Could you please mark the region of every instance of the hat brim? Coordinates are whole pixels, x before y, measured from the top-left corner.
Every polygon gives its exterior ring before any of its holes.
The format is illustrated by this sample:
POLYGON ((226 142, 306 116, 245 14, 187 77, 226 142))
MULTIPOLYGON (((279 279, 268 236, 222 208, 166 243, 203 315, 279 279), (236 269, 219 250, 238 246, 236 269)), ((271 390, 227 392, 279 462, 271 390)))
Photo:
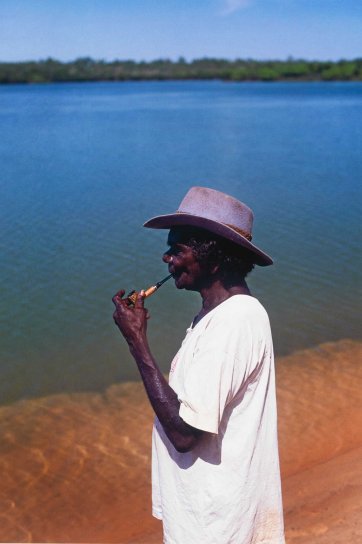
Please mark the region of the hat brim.
POLYGON ((145 222, 143 226, 147 228, 160 229, 169 229, 176 226, 191 226, 201 228, 227 239, 247 249, 253 253, 255 257, 255 264, 262 266, 268 266, 273 264, 272 258, 253 244, 243 236, 227 225, 225 224, 202 217, 182 212, 177 212, 179 213, 156 216, 145 222))

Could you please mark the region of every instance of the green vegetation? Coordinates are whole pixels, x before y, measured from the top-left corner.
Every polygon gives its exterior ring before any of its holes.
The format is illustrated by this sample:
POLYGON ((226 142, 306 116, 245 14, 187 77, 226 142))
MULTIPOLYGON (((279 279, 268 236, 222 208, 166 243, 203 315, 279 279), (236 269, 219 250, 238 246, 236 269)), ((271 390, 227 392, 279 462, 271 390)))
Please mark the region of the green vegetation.
POLYGON ((362 81, 362 58, 352 60, 328 61, 310 61, 290 59, 283 61, 228 60, 207 58, 199 59, 188 62, 181 58, 177 61, 165 60, 161 59, 149 62, 136 62, 131 60, 106 62, 102 60, 94 60, 90 58, 82 58, 69 62, 61 62, 50 58, 45 60, 13 63, 0 62, 0 83, 33 83, 83 81, 168 80, 181 80, 194 79, 203 80, 218 79, 228 81, 356 81, 362 81))

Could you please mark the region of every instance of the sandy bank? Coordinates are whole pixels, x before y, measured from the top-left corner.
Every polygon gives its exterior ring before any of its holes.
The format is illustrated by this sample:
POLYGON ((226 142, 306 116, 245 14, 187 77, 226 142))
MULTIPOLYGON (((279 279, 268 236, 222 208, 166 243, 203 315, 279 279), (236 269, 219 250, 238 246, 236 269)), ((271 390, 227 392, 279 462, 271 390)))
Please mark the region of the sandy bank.
MULTIPOLYGON (((0 448, 0 542, 81 542, 149 544, 160 542, 161 525, 150 516, 150 430, 152 415, 140 384, 120 384, 112 387, 103 394, 58 395, 45 398, 20 402, 0 409, 0 430, 2 438, 0 448)), ((359 513, 362 505, 362 416, 361 389, 362 385, 361 344, 348 340, 297 353, 278 362, 278 397, 281 458, 287 542, 295 544, 354 544, 362 538, 362 519, 359 513)))

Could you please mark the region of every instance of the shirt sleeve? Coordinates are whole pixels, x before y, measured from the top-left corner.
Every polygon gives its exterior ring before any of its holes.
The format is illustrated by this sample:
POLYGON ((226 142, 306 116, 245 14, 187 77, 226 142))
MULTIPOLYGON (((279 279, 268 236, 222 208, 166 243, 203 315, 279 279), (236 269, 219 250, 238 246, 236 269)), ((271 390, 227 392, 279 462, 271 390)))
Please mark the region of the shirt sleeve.
POLYGON ((247 321, 237 317, 233 319, 212 319, 200 337, 195 349, 192 360, 185 371, 183 387, 179 392, 178 398, 181 403, 179 413, 181 418, 190 425, 198 429, 217 434, 225 407, 234 397, 244 384, 249 374, 250 362, 250 356, 252 349, 252 340, 247 321))

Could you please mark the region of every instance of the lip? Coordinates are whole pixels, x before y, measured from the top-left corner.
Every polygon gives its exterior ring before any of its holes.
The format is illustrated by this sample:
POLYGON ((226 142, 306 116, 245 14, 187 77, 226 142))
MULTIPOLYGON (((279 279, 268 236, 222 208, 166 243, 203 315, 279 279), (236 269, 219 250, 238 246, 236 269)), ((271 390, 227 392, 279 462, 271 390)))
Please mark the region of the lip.
POLYGON ((177 283, 179 279, 182 274, 182 272, 178 274, 175 270, 171 269, 170 268, 169 273, 173 275, 172 276, 175 282, 177 283))

